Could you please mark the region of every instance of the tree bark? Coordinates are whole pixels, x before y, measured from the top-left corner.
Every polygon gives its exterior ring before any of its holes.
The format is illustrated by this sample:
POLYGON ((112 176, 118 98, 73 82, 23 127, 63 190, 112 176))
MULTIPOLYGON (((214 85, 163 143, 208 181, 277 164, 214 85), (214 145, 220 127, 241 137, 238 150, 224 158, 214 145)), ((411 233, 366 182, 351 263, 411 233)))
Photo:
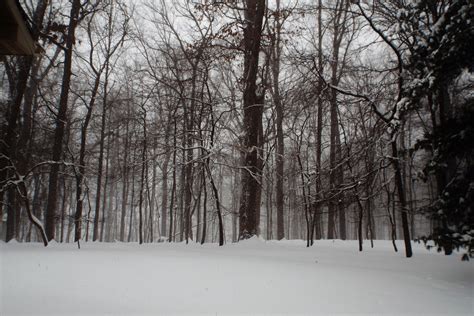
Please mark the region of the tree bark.
POLYGON ((243 78, 245 78, 243 95, 244 129, 245 134, 243 139, 244 155, 242 178, 241 200, 239 212, 240 216, 239 239, 247 239, 258 234, 258 226, 260 210, 261 185, 262 163, 261 155, 262 147, 262 137, 261 133, 262 127, 263 103, 263 91, 257 94, 257 76, 263 18, 265 9, 265 0, 246 0, 246 8, 245 13, 246 25, 244 31, 244 67, 243 78))
POLYGON ((59 174, 59 164, 62 154, 62 148, 65 131, 65 124, 67 120, 68 103, 68 99, 71 80, 72 56, 72 52, 75 41, 75 32, 78 21, 78 17, 81 5, 80 0, 74 0, 72 4, 66 40, 66 45, 64 63, 64 69, 62 81, 60 98, 54 138, 52 159, 53 163, 51 167, 48 189, 48 197, 46 209, 46 225, 45 229, 48 240, 54 239, 57 216, 58 180, 59 174))

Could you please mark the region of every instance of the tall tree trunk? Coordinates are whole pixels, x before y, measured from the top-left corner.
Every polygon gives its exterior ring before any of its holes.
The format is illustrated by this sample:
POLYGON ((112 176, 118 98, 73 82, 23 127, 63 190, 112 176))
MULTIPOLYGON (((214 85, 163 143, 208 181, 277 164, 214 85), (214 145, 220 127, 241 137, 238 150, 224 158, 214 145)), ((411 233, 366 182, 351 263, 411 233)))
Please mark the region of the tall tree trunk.
MULTIPOLYGON (((154 215, 156 200, 156 177, 157 179, 156 166, 153 158, 152 161, 152 179, 151 186, 152 184, 151 193, 151 198, 149 198, 149 217, 150 223, 149 228, 150 226, 149 232, 150 230, 149 242, 153 242, 154 240, 154 215)), ((153 157, 156 157, 157 140, 155 136, 153 144, 153 157)), ((150 192, 150 190, 147 191, 150 192)))
MULTIPOLYGON (((122 199, 121 211, 120 230, 120 241, 125 242, 125 230, 126 212, 128 199, 129 183, 128 175, 129 169, 128 163, 129 143, 129 121, 127 118, 126 123, 125 135, 124 150, 123 175, 122 199)), ((130 111, 129 105, 127 105, 127 115, 130 111)))
POLYGON ((72 52, 75 41, 75 32, 78 20, 78 17, 81 5, 80 0, 73 0, 71 9, 65 48, 64 69, 62 81, 60 98, 54 138, 52 159, 53 163, 51 167, 48 189, 48 197, 46 209, 46 225, 45 229, 48 240, 52 240, 55 235, 55 230, 57 215, 58 181, 59 171, 59 164, 62 154, 62 145, 65 132, 65 124, 67 120, 68 100, 71 79, 72 57, 72 52))
POLYGON ((98 92, 100 81, 100 76, 101 75, 97 74, 94 84, 90 101, 88 107, 85 119, 82 126, 81 131, 81 138, 79 158, 79 164, 78 169, 76 175, 76 201, 75 224, 75 236, 74 241, 76 242, 80 240, 82 235, 82 225, 83 201, 84 197, 83 194, 84 178, 85 180, 86 163, 85 159, 86 155, 87 133, 88 126, 90 121, 95 103, 96 97, 98 92))
MULTIPOLYGON (((339 215, 339 230, 341 240, 346 238, 345 223, 345 211, 342 204, 343 198, 339 187, 342 181, 342 164, 340 160, 341 155, 340 134, 339 127, 337 94, 336 90, 332 88, 330 98, 330 179, 329 183, 331 195, 331 200, 329 201, 328 220, 328 239, 335 238, 335 217, 337 212, 339 215)), ((332 57, 330 62, 331 72, 331 83, 334 87, 338 85, 344 65, 344 59, 340 62, 340 52, 341 44, 345 34, 347 26, 347 16, 349 1, 345 0, 340 0, 335 3, 334 16, 331 21, 333 26, 332 49, 332 57)))
POLYGON ((244 31, 244 66, 243 79, 245 77, 243 99, 244 125, 243 129, 245 134, 243 139, 244 155, 242 178, 241 200, 239 212, 240 216, 239 239, 246 239, 258 234, 258 226, 260 210, 262 162, 261 155, 263 141, 261 133, 262 127, 263 103, 263 90, 257 94, 257 76, 263 18, 265 9, 265 0, 246 0, 246 5, 245 15, 246 25, 244 31))
MULTIPOLYGON (((96 190, 95 211, 94 223, 93 240, 94 241, 98 240, 101 236, 99 234, 99 221, 101 213, 101 195, 104 151, 104 144, 107 118, 108 104, 108 88, 110 73, 110 57, 113 52, 112 49, 111 39, 112 41, 111 27, 109 27, 109 32, 107 40, 108 40, 106 49, 108 57, 105 61, 105 75, 103 97, 103 103, 101 121, 99 152, 98 167, 97 186, 96 190)), ((112 19, 113 5, 111 5, 109 15, 109 25, 112 24, 112 19)))
POLYGON ((276 166, 276 197, 277 219, 277 239, 280 240, 284 238, 284 145, 283 122, 284 110, 280 93, 279 81, 280 67, 281 45, 281 33, 282 23, 280 20, 280 0, 276 0, 276 12, 278 13, 275 18, 274 33, 271 38, 272 42, 272 65, 271 69, 273 82, 271 90, 276 112, 276 150, 275 154, 276 166))
MULTIPOLYGON (((338 123, 337 108, 336 91, 331 89, 330 112, 330 170, 329 181, 330 193, 331 197, 329 201, 328 214, 327 239, 335 239, 335 220, 337 209, 338 190, 337 183, 337 178, 338 168, 336 158, 337 142, 336 138, 339 137, 338 132, 338 123)), ((336 74, 335 66, 333 67, 333 78, 336 74)))
POLYGON ((173 144, 173 158, 172 163, 173 161, 172 172, 172 183, 171 198, 169 210, 170 217, 169 234, 169 240, 167 241, 171 242, 174 241, 174 236, 175 232, 174 227, 174 216, 173 218, 175 204, 176 186, 176 164, 177 152, 176 148, 177 144, 177 123, 178 122, 174 121, 173 144))
MULTIPOLYGON (((177 216, 179 215, 179 242, 183 241, 185 237, 185 221, 186 217, 185 210, 186 205, 185 204, 187 186, 186 183, 186 174, 187 166, 186 162, 187 156, 185 148, 187 143, 186 139, 188 136, 186 132, 186 126, 187 126, 186 122, 183 122, 183 136, 181 144, 182 146, 182 155, 181 159, 182 159, 180 174, 180 194, 178 198, 179 204, 178 203, 179 214, 176 214, 177 216)), ((186 117, 186 115, 183 116, 186 117)))
POLYGON ((162 185, 161 192, 162 190, 161 211, 161 235, 166 237, 167 235, 168 207, 168 166, 170 158, 169 152, 168 154, 167 152, 162 168, 162 185))
POLYGON ((104 241, 105 234, 104 233, 106 224, 108 225, 106 213, 107 209, 107 197, 108 199, 107 190, 108 187, 110 191, 109 184, 109 177, 110 155, 111 143, 113 138, 113 134, 111 132, 111 128, 109 125, 108 130, 109 137, 107 137, 107 144, 105 150, 105 172, 103 175, 104 181, 103 188, 104 190, 102 196, 101 195, 102 201, 101 206, 102 210, 100 214, 101 219, 99 220, 100 226, 99 234, 97 238, 100 242, 104 241))
POLYGON ((192 236, 192 216, 191 212, 193 191, 193 160, 194 152, 192 148, 194 143, 194 123, 195 107, 197 74, 200 56, 200 50, 196 61, 192 63, 192 73, 191 77, 192 83, 190 104, 189 108, 185 105, 184 120, 185 124, 186 146, 186 158, 185 171, 186 185, 184 198, 185 218, 185 233, 186 243, 192 236))
MULTIPOLYGON (((339 224, 339 238, 342 240, 346 240, 346 218, 345 213, 344 192, 340 191, 338 194, 337 200, 337 204, 339 224)), ((340 137, 339 120, 337 118, 338 124, 336 136, 336 159, 338 163, 337 172, 337 184, 340 188, 344 181, 344 173, 342 161, 343 161, 342 154, 342 149, 340 137)))
MULTIPOLYGON (((319 201, 323 199, 322 192, 322 167, 321 163, 322 151, 322 141, 323 119, 323 100, 322 96, 323 92, 323 82, 320 78, 318 81, 317 91, 318 95, 317 104, 318 111, 317 109, 316 150, 316 197, 319 201)), ((322 76, 324 71, 323 64, 323 58, 322 43, 323 39, 322 18, 322 0, 318 0, 318 5, 318 70, 322 76)), ((314 206, 313 223, 313 232, 315 229, 316 235, 316 239, 322 239, 321 224, 321 213, 320 211, 321 203, 317 201, 314 206)), ((314 242, 311 239, 311 244, 314 242)))
POLYGON ((146 115, 146 111, 143 107, 143 140, 141 160, 141 171, 139 199, 139 244, 143 244, 143 201, 144 197, 145 183, 147 180, 146 172, 147 158, 147 132, 146 115))
MULTIPOLYGON (((329 200, 328 215, 327 239, 335 239, 335 220, 337 209, 339 196, 338 191, 338 176, 339 168, 337 160, 337 148, 339 135, 338 122, 338 107, 336 90, 332 89, 331 91, 330 104, 330 170, 329 183, 331 199, 329 200)), ((335 43, 333 46, 334 51, 333 54, 333 59, 331 67, 332 69, 332 78, 331 80, 332 84, 337 85, 337 71, 338 67, 337 60, 339 46, 335 43)))
POLYGON ((105 100, 105 95, 104 99, 102 111, 101 125, 100 138, 99 151, 98 166, 98 170, 96 186, 95 209, 94 225, 93 232, 93 241, 97 241, 100 237, 99 232, 100 225, 101 205, 102 179, 103 175, 104 146, 105 139, 106 117, 107 106, 105 100))

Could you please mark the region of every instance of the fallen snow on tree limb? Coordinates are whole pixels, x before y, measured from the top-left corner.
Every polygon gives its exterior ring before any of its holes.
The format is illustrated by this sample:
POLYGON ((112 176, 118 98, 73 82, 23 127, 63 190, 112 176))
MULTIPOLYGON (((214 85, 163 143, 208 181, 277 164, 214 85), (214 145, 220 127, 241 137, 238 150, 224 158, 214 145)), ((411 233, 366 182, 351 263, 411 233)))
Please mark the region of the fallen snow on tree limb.
POLYGON ((417 314, 474 314, 473 299, 474 262, 461 262, 459 256, 446 256, 428 251, 420 245, 414 245, 414 258, 408 259, 401 253, 394 253, 389 241, 375 241, 375 248, 358 253, 356 241, 317 241, 314 247, 306 249, 304 241, 265 242, 257 238, 221 247, 216 245, 154 244, 143 245, 116 243, 111 244, 83 243, 79 251, 74 244, 52 244, 47 249, 38 244, 0 243, 1 289, 0 314, 50 314, 64 315, 75 314, 156 314, 185 313, 189 314, 286 313, 326 314, 330 313, 417 314))

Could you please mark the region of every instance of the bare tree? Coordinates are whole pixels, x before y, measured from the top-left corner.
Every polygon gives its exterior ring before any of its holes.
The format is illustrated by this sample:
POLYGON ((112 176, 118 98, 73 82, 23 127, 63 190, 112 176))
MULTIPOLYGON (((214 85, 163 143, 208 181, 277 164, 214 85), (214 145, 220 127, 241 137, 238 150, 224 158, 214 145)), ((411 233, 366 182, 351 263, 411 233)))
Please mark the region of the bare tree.
POLYGON ((69 91, 71 80, 72 70, 72 52, 75 41, 75 33, 78 21, 81 5, 80 0, 73 0, 70 12, 66 39, 64 63, 64 69, 61 87, 61 92, 57 117, 52 154, 52 163, 49 181, 48 199, 46 209, 46 232, 48 240, 54 240, 57 215, 58 181, 60 162, 62 155, 63 143, 65 131, 65 124, 67 119, 68 101, 69 91))

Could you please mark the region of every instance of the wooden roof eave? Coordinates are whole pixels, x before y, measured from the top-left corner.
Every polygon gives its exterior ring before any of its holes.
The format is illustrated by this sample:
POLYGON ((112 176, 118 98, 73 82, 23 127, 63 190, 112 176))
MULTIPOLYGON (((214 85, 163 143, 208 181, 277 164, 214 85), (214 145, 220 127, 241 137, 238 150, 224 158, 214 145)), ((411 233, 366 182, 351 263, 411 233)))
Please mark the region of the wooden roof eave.
POLYGON ((29 28, 23 16, 22 10, 17 1, 13 0, 0 0, 0 55, 34 55, 36 46, 29 28))

